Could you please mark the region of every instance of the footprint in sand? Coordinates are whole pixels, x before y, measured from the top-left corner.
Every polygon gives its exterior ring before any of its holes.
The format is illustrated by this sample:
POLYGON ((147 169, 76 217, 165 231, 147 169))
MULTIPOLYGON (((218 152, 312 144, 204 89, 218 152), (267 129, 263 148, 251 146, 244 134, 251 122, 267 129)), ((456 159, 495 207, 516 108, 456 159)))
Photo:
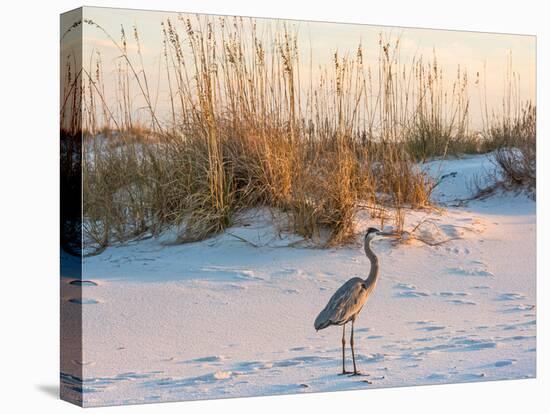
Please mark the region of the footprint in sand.
POLYGON ((501 293, 497 298, 498 301, 509 301, 520 300, 525 299, 525 295, 524 295, 520 293, 501 293))
POLYGON ((536 321, 535 319, 525 322, 514 323, 504 324, 500 324, 496 325, 496 327, 502 329, 503 331, 518 330, 523 331, 533 329, 536 325, 536 321))
POLYGON ((418 330, 431 332, 433 331, 442 330, 446 328, 445 326, 433 325, 431 326, 424 326, 416 329, 418 330))
POLYGON ((421 320, 417 321, 412 321, 408 322, 408 324, 423 325, 428 325, 434 322, 433 320, 421 320))
POLYGON ((421 291, 401 291, 403 292, 399 292, 394 295, 395 297, 406 298, 414 298, 425 297, 429 296, 429 294, 421 291))
POLYGON ((450 299, 445 302, 447 302, 456 305, 477 305, 477 303, 476 302, 462 299, 450 299))
POLYGON ((450 224, 443 224, 438 227, 445 233, 446 237, 454 238, 458 238, 464 235, 464 229, 450 224))
POLYGON ((295 347, 288 349, 293 352, 303 351, 307 349, 311 349, 311 347, 301 346, 297 347, 295 347))
POLYGON ((277 361, 273 363, 273 367, 287 367, 305 364, 306 363, 312 363, 324 361, 329 360, 333 360, 333 357, 310 356, 299 356, 301 357, 296 357, 283 360, 277 361))
POLYGON ((472 289, 481 290, 487 290, 491 289, 490 286, 484 285, 479 285, 475 286, 472 286, 472 289))
POLYGON ((355 329, 356 334, 357 333, 364 332, 368 332, 372 330, 371 328, 365 327, 363 328, 359 328, 355 329))
POLYGON ((189 360, 184 361, 180 362, 185 364, 192 363, 217 363, 227 359, 225 356, 221 355, 213 355, 215 356, 211 356, 201 357, 189 360))
POLYGON ((494 365, 496 367, 504 367, 509 366, 515 363, 518 360, 512 359, 507 359, 503 360, 500 360, 495 362, 494 365))
POLYGON ((518 305, 510 305, 506 306, 504 310, 501 312, 506 313, 514 313, 519 312, 530 311, 534 309, 535 307, 534 305, 524 304, 520 304, 518 305))
POLYGON ((446 252, 455 254, 459 254, 459 249, 456 247, 446 247, 445 250, 446 252))
POLYGON ((67 301, 74 304, 83 305, 97 304, 100 302, 96 300, 91 298, 71 298, 67 301))
POLYGON ((384 354, 378 353, 374 353, 376 354, 365 354, 357 356, 356 357, 357 360, 362 363, 374 363, 378 362, 383 361, 385 357, 384 354))
POLYGON ((449 273, 455 275, 460 276, 464 276, 487 277, 494 277, 493 273, 484 268, 465 268, 461 266, 457 267, 452 267, 447 269, 449 273))
POLYGON ((445 292, 441 292, 437 293, 438 296, 445 297, 462 297, 469 296, 470 294, 465 292, 461 292, 443 291, 445 292))
POLYGON ((288 269, 283 269, 279 271, 272 273, 272 276, 277 277, 302 277, 306 276, 306 273, 300 269, 290 268, 286 268, 288 269))
POLYGON ((407 290, 411 291, 412 290, 416 290, 416 286, 411 284, 401 283, 396 283, 394 286, 395 289, 407 290))
POLYGON ((454 348, 449 350, 453 351, 477 351, 485 349, 495 348, 497 347, 497 343, 491 340, 483 339, 475 339, 467 337, 459 337, 453 339, 454 348))
POLYGON ((91 280, 73 280, 69 283, 72 285, 77 286, 97 286, 99 285, 95 282, 91 280))
POLYGON ((413 342, 423 342, 421 343, 427 342, 431 342, 435 339, 431 337, 420 337, 418 338, 413 339, 413 342))
POLYGON ((448 379, 448 375, 447 374, 433 373, 424 378, 430 381, 442 381, 448 379))
POLYGON ((503 342, 522 341, 531 340, 536 338, 535 335, 514 335, 516 336, 511 336, 507 337, 499 338, 499 342, 503 342))
POLYGON ((393 296, 404 298, 412 298, 425 297, 429 296, 428 292, 418 291, 416 286, 411 284, 402 283, 398 283, 393 286, 394 290, 395 289, 399 291, 393 296))

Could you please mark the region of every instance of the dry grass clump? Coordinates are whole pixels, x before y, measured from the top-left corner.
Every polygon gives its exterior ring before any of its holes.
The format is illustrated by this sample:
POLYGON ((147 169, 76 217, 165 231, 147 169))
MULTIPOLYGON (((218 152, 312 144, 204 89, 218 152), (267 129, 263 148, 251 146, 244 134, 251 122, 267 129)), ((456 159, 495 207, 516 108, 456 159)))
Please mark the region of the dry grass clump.
POLYGON ((536 113, 535 108, 529 104, 522 109, 519 116, 512 119, 502 119, 499 123, 492 126, 491 131, 496 142, 502 142, 501 146, 495 151, 495 159, 501 171, 504 180, 513 187, 525 187, 534 194, 536 186, 536 113))
POLYGON ((199 17, 192 19, 182 15, 175 21, 168 19, 161 24, 164 73, 169 88, 169 120, 161 122, 157 116, 143 63, 137 28, 131 40, 122 29, 119 42, 90 19, 83 22, 104 33, 121 54, 117 61, 116 108, 107 104, 100 54, 90 57, 89 67, 83 69, 81 85, 67 94, 82 94, 85 143, 83 163, 83 191, 86 241, 97 248, 162 231, 166 226, 181 225, 180 242, 199 240, 227 229, 237 211, 264 205, 287 213, 291 230, 308 238, 332 244, 345 243, 354 233, 354 219, 360 201, 376 210, 387 205, 394 208, 397 227, 402 226, 404 207, 428 207, 433 184, 415 162, 429 157, 471 151, 478 145, 468 130, 467 76, 459 71, 451 90, 447 90, 435 57, 430 61, 414 60, 409 67, 399 61, 399 41, 392 43, 380 36, 378 47, 378 63, 374 68, 364 64, 364 46, 359 45, 354 55, 334 54, 333 63, 315 73, 310 66, 309 82, 304 82, 297 37, 285 24, 272 34, 258 35, 254 19, 199 17), (146 104, 139 109, 149 115, 135 118, 136 95, 146 104), (128 42, 136 44, 137 56, 129 56, 128 42))
POLYGON ((484 115, 484 146, 486 151, 495 151, 495 159, 505 185, 509 187, 518 187, 525 188, 534 195, 536 186, 536 107, 530 102, 522 102, 519 90, 519 79, 512 69, 512 58, 510 54, 508 61, 502 102, 502 106, 499 112, 492 112, 490 117, 486 108, 484 115))

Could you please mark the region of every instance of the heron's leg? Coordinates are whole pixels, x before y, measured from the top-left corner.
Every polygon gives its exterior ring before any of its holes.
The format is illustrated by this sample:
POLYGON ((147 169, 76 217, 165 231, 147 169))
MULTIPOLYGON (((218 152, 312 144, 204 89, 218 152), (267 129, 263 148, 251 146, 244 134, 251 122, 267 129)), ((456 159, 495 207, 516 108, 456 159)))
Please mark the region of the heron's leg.
POLYGON ((352 354, 353 364, 354 371, 353 369, 353 375, 357 375, 361 374, 357 371, 355 358, 354 347, 354 319, 352 319, 351 334, 350 342, 352 354))
POLYGON ((346 344, 345 337, 345 324, 343 324, 342 344, 342 375, 348 374, 351 372, 346 371, 345 368, 345 342, 346 344))

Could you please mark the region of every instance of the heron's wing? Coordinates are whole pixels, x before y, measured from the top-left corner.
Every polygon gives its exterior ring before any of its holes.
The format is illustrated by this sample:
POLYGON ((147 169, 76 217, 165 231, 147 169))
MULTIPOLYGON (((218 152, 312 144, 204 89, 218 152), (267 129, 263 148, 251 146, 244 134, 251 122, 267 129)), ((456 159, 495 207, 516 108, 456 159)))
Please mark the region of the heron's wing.
POLYGON ((351 317, 359 312, 364 303, 364 281, 359 278, 354 278, 349 280, 336 291, 329 301, 326 306, 317 317, 314 324, 316 329, 322 329, 330 325, 339 325, 348 321, 351 317))

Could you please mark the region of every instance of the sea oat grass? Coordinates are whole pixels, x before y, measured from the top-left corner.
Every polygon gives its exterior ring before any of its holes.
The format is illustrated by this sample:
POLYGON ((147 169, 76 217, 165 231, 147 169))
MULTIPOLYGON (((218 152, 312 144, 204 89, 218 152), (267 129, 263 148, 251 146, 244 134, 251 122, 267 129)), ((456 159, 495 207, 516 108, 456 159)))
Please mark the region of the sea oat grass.
POLYGON ((402 64, 399 40, 378 39, 378 61, 372 66, 365 63, 365 49, 360 43, 354 54, 343 55, 335 52, 331 63, 314 73, 311 64, 306 78, 296 32, 285 23, 270 34, 257 34, 255 20, 240 18, 187 17, 182 15, 175 21, 166 19, 159 29, 163 37, 162 55, 169 93, 169 116, 162 120, 155 111, 150 82, 143 65, 137 27, 129 38, 123 28, 118 41, 92 20, 84 22, 107 37, 121 55, 116 61, 115 85, 105 85, 101 56, 96 51, 80 74, 69 69, 61 117, 68 131, 77 120, 64 118, 67 108, 82 103, 84 139, 83 184, 85 227, 88 245, 102 248, 110 244, 161 232, 173 224, 183 229, 178 241, 189 242, 217 234, 232 225, 235 213, 254 207, 269 207, 286 213, 291 231, 332 246, 350 240, 355 232, 355 216, 360 202, 372 205, 373 217, 386 217, 379 211, 395 211, 395 227, 402 227, 404 209, 429 207, 433 183, 417 162, 436 157, 482 151, 499 141, 519 139, 534 149, 529 128, 534 128, 534 108, 512 121, 505 117, 485 130, 484 144, 469 126, 468 77, 460 69, 454 81, 447 83, 435 56, 425 61, 420 55, 402 64), (114 87, 117 104, 109 105, 104 91, 114 87), (131 56, 129 43, 134 41, 138 55, 131 56), (144 103, 137 109, 137 99, 144 103))

